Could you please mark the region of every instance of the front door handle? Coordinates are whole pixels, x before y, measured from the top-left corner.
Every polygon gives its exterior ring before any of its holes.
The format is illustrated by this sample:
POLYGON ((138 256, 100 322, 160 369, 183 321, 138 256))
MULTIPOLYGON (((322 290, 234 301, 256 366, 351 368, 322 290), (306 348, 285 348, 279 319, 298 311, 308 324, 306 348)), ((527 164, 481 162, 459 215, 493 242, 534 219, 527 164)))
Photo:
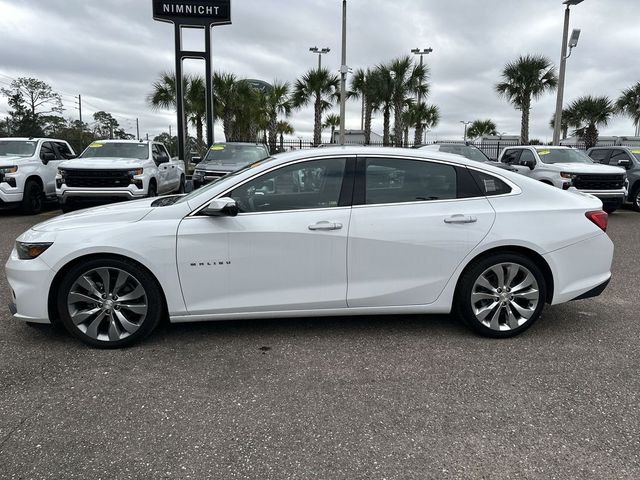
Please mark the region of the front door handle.
POLYGON ((308 225, 308 229, 313 231, 320 230, 338 230, 342 228, 342 224, 340 223, 326 221, 322 221, 312 225, 308 225))
POLYGON ((477 219, 476 217, 459 214, 449 217, 444 219, 444 223, 451 224, 463 224, 474 223, 478 220, 477 219))

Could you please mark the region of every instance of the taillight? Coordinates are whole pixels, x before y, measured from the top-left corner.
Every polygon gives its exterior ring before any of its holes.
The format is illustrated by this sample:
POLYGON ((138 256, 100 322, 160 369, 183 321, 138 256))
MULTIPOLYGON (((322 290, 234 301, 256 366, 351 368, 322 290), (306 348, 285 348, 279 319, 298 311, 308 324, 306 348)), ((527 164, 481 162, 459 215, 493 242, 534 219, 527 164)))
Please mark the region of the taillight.
POLYGON ((597 211, 590 211, 585 213, 586 217, 602 230, 606 232, 608 224, 608 214, 601 210, 597 211))

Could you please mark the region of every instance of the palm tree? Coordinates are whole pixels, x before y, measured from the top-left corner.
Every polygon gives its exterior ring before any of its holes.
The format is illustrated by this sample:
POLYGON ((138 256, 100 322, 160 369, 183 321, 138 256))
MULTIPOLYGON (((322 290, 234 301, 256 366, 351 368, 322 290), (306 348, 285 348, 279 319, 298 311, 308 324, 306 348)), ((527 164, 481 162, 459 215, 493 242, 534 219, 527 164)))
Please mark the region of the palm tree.
MULTIPOLYGON (((204 145, 203 134, 204 121, 206 116, 206 96, 205 83, 202 77, 195 75, 185 75, 183 78, 183 86, 184 124, 186 129, 189 122, 196 128, 196 135, 199 148, 204 145)), ((177 104, 176 101, 176 78, 174 73, 170 72, 162 72, 158 80, 153 83, 152 91, 147 97, 148 104, 154 109, 175 109, 177 104)), ((185 130, 185 138, 187 133, 185 130)))
POLYGON ((278 115, 290 116, 291 110, 291 103, 289 97, 289 91, 290 87, 289 83, 284 83, 275 81, 270 89, 267 90, 263 100, 265 100, 268 119, 268 142, 271 152, 275 152, 276 148, 277 136, 278 115))
POLYGON ((539 55, 520 56, 517 60, 507 63, 502 72, 502 81, 495 86, 497 93, 504 97, 522 112, 521 129, 521 142, 527 145, 529 133, 529 119, 532 99, 538 99, 545 93, 556 89, 558 81, 554 66, 546 57, 539 55))
POLYGON ((619 113, 631 117, 636 128, 636 135, 640 134, 640 82, 627 89, 623 90, 616 102, 616 107, 619 113))
POLYGON ((440 117, 440 112, 438 107, 434 105, 429 105, 424 103, 420 103, 415 106, 414 114, 415 128, 414 145, 418 145, 422 143, 423 135, 425 129, 429 130, 435 127, 439 123, 440 117))
MULTIPOLYGON (((373 102, 383 114, 383 145, 387 147, 390 143, 390 123, 391 111, 393 108, 393 80, 390 70, 383 65, 379 65, 371 75, 371 85, 373 102)), ((365 117, 365 132, 366 130, 366 119, 365 117)))
POLYGON ((394 112, 394 126, 395 146, 402 146, 402 135, 404 128, 403 110, 408 100, 417 94, 423 98, 428 92, 428 85, 424 82, 428 77, 428 68, 424 65, 415 65, 409 56, 393 59, 388 65, 381 67, 388 71, 391 78, 392 99, 394 112))
POLYGON ((370 144, 371 132, 371 127, 373 112, 379 108, 378 98, 376 96, 376 85, 378 72, 374 71, 357 69, 352 78, 351 89, 348 93, 348 98, 362 99, 362 121, 364 132, 364 145, 370 144))
POLYGON ((473 139, 489 135, 497 135, 497 128, 495 123, 489 119, 484 120, 476 120, 472 122, 467 131, 467 138, 473 139))
POLYGON ((293 128, 288 121, 278 121, 276 126, 276 130, 280 137, 280 151, 284 151, 284 134, 291 135, 295 133, 293 128))
POLYGON ((573 111, 575 116, 571 120, 570 126, 576 127, 576 135, 584 141, 587 149, 596 146, 599 134, 597 126, 606 126, 611 118, 618 111, 612 100, 605 96, 596 97, 591 95, 587 95, 577 99, 569 105, 569 110, 573 111))
POLYGON ((331 113, 326 116, 322 126, 324 128, 330 127, 331 131, 330 142, 335 144, 334 139, 335 129, 340 126, 340 115, 331 113))
POLYGON ((233 136, 233 122, 235 117, 235 113, 238 102, 237 85, 237 79, 234 74, 219 72, 213 73, 214 111, 214 116, 222 121, 224 134, 228 142, 233 136))
MULTIPOLYGON (((568 131, 570 126, 576 124, 576 112, 568 108, 562 109, 561 124, 561 128, 562 138, 568 138, 568 131)), ((549 125, 552 130, 554 129, 555 125, 555 114, 553 114, 550 120, 549 125)))
POLYGON ((309 71, 296 81, 292 98, 292 105, 296 108, 300 108, 307 105, 312 102, 314 107, 314 144, 318 146, 321 142, 322 114, 331 107, 339 95, 339 85, 340 81, 337 75, 331 73, 326 69, 315 69, 309 71))

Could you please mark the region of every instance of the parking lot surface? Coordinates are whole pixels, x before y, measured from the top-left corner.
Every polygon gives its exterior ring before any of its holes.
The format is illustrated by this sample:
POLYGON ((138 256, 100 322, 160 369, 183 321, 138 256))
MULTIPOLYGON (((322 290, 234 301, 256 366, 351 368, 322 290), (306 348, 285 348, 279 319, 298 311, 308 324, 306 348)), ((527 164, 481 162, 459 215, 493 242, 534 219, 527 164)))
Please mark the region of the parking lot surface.
MULTIPOLYGON (((623 209, 610 217, 609 233, 616 246, 612 282, 601 297, 547 308, 542 318, 529 330, 515 339, 495 340, 477 337, 452 317, 395 316, 241 321, 165 326, 140 345, 126 350, 107 351, 90 349, 51 327, 34 328, 13 320, 6 307, 10 297, 4 275, 0 275, 0 479, 145 478, 278 479, 579 478, 640 479, 640 314, 638 307, 640 276, 640 214, 623 209)), ((59 213, 51 210, 33 218, 0 211, 0 259, 4 265, 16 236, 32 225, 59 213)))

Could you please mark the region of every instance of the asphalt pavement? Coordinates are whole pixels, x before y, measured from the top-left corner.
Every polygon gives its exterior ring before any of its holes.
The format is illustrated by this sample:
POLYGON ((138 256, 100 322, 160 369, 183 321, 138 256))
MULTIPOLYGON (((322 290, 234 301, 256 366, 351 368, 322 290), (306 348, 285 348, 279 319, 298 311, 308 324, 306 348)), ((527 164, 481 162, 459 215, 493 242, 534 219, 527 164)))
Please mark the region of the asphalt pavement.
MULTIPOLYGON (((4 275, 0 275, 0 478, 5 479, 401 479, 578 479, 640 479, 640 313, 638 309, 640 270, 640 214, 623 209, 610 217, 609 233, 616 246, 612 283, 600 297, 547 308, 538 323, 518 338, 497 341, 476 336, 450 316, 401 316, 241 321, 164 326, 140 345, 124 350, 108 351, 92 349, 49 327, 34 328, 13 320, 5 307, 10 298, 4 275)), ((4 264, 16 236, 33 225, 60 212, 50 211, 34 217, 0 211, 0 261, 4 264)))

